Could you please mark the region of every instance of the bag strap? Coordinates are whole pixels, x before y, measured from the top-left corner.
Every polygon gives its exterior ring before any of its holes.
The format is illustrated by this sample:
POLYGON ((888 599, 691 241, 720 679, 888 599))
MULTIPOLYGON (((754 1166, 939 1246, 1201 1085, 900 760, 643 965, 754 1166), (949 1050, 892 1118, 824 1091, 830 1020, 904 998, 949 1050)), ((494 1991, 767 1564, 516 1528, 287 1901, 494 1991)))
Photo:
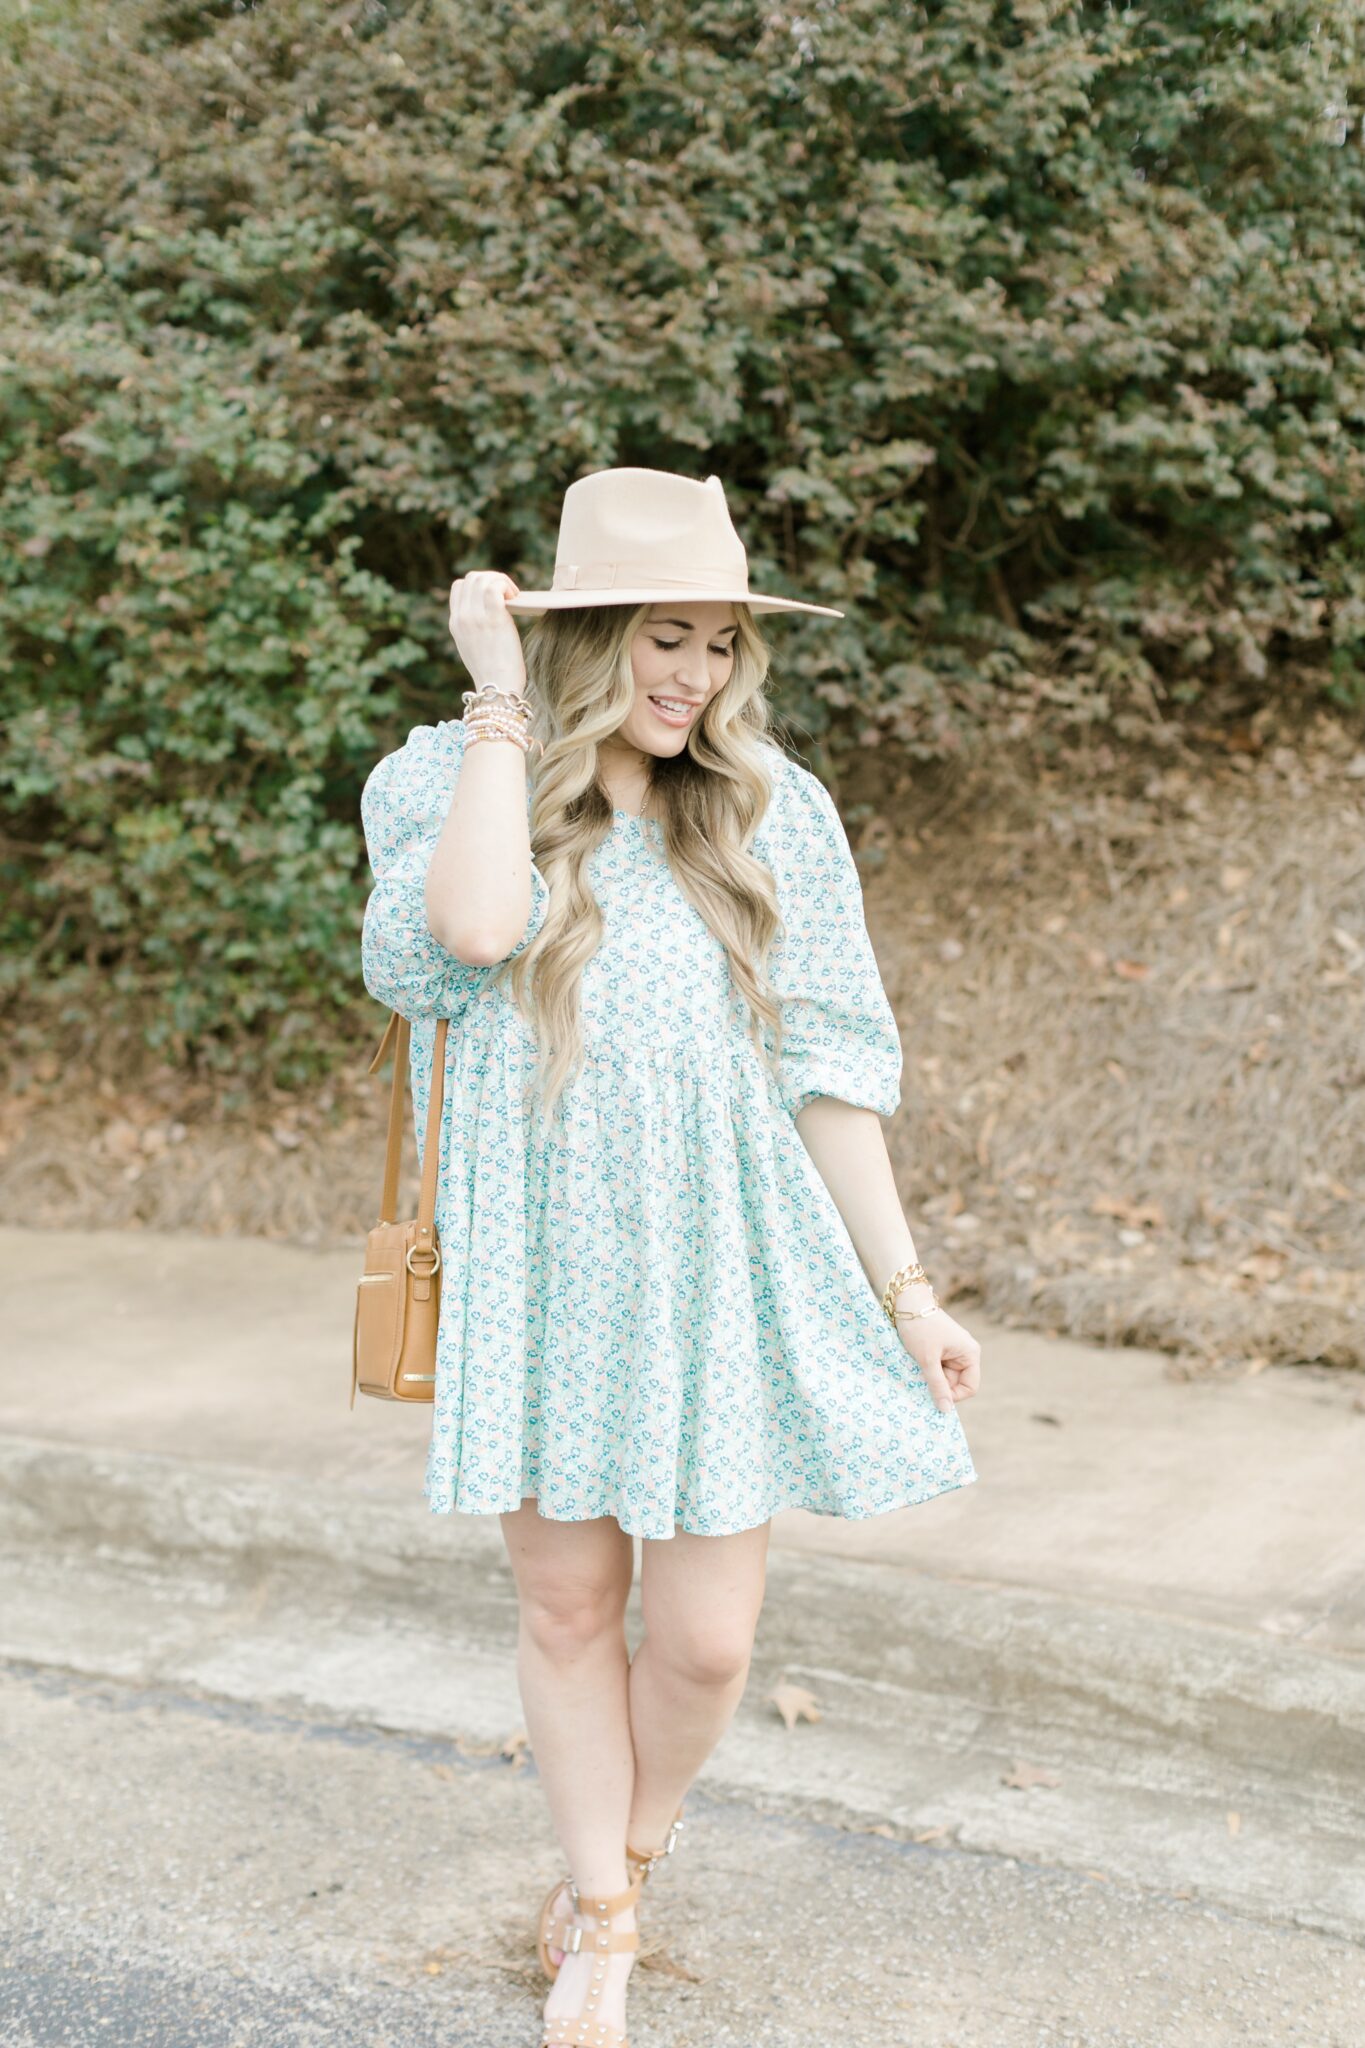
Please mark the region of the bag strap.
MULTIPOLYGON (((390 1098, 380 1222, 395 1222, 409 1063, 410 1021, 395 1011, 391 1014, 377 1050, 367 1071, 373 1073, 383 1060, 393 1040, 394 1059, 390 1098)), ((446 1043, 449 1019, 440 1016, 436 1026, 423 1167, 418 1203, 416 1245, 434 1248, 434 1219, 440 1133, 444 1101, 446 1043)))

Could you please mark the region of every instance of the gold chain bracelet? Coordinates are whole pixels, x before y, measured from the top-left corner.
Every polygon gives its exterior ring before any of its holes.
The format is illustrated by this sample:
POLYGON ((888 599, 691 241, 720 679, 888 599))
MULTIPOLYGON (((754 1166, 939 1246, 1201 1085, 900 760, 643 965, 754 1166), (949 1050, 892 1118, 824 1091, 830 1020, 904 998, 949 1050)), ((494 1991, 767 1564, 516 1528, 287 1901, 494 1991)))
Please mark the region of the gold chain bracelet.
POLYGON ((894 1307, 894 1303, 901 1289, 916 1281, 922 1281, 933 1290, 924 1267, 919 1261, 912 1261, 902 1266, 892 1277, 881 1299, 882 1309, 894 1328, 898 1318, 908 1320, 927 1315, 936 1311, 940 1306, 935 1295, 930 1308, 899 1310, 894 1307))

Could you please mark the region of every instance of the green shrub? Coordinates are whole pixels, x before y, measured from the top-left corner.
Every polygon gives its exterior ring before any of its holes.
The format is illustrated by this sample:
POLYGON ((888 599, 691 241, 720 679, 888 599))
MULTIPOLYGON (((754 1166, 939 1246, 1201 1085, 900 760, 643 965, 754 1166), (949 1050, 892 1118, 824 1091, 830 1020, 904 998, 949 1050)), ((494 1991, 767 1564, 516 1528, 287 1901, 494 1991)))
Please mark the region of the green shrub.
POLYGON ((356 804, 365 769, 414 722, 456 713, 463 679, 445 631, 446 586, 464 568, 499 564, 526 583, 549 578, 561 491, 586 468, 632 462, 724 476, 756 583, 847 606, 843 622, 777 624, 779 701, 818 766, 840 745, 885 741, 926 757, 1103 719, 1123 738, 1210 690, 1311 692, 1354 709, 1365 626, 1361 51, 1354 7, 1000 5, 974 0, 599 8, 573 0, 380 4, 38 1, 0 29, 5 235, 0 261, 0 710, 5 715, 2 992, 70 1025, 134 1023, 171 1056, 301 1075, 359 990, 358 930, 366 883, 356 804))

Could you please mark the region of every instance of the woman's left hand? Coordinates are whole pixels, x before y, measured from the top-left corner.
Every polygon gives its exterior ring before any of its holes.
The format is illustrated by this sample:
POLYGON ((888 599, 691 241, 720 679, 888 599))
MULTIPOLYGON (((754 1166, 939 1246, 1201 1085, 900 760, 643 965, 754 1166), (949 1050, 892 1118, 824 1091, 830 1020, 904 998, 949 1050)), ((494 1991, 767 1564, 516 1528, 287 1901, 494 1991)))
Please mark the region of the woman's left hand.
POLYGON ((981 1346, 945 1309, 937 1308, 930 1313, 907 1319, 898 1317, 896 1327, 905 1350, 918 1362, 938 1408, 945 1414, 979 1390, 981 1346))

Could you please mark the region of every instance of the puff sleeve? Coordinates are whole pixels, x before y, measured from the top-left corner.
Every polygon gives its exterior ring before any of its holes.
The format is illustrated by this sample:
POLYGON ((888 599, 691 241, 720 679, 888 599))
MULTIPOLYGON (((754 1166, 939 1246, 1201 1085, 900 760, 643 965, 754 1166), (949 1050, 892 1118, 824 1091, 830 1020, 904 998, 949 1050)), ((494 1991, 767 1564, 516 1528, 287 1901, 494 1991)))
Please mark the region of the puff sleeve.
MULTIPOLYGON (((494 968, 463 963, 436 940, 427 924, 424 892, 427 872, 447 814, 466 740, 462 719, 412 728, 404 745, 381 759, 370 772, 361 794, 361 815, 368 857, 375 880, 363 917, 361 956, 364 985, 376 1000, 413 1021, 442 1015, 457 1021, 494 968)), ((533 862, 531 908, 526 931, 512 951, 520 952, 538 929, 548 905, 548 886, 533 862)))
POLYGON ((834 1096, 891 1117, 899 1106, 903 1057, 898 1027, 882 982, 865 919, 861 882, 848 838, 832 797, 814 774, 783 756, 772 804, 774 819, 762 853, 774 875, 784 929, 769 953, 768 976, 780 1003, 784 1031, 779 1063, 781 1099, 793 1118, 817 1095, 834 1096))

